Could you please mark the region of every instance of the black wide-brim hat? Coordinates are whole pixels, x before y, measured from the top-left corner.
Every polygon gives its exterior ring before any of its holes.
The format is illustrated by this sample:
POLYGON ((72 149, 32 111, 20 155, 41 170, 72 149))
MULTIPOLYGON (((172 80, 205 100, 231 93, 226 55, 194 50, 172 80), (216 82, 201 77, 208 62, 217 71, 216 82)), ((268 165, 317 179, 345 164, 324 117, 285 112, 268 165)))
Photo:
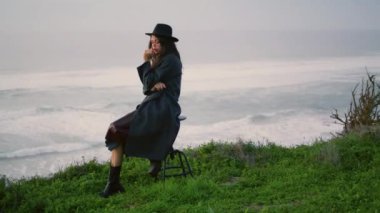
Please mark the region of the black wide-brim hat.
POLYGON ((174 41, 175 42, 180 41, 177 38, 172 36, 172 29, 169 25, 160 23, 156 25, 152 33, 144 33, 149 36, 154 35, 158 37, 162 37, 170 39, 174 41))

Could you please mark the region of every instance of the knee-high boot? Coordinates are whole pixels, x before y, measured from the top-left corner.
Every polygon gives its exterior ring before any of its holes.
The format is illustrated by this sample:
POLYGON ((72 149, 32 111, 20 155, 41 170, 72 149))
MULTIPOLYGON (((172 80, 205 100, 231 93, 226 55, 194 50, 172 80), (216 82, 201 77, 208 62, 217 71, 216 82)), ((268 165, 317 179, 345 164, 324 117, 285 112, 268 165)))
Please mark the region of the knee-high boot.
POLYGON ((123 186, 121 185, 120 180, 120 176, 121 166, 115 167, 110 166, 108 181, 106 186, 104 190, 100 194, 100 196, 106 198, 114 194, 124 192, 125 190, 123 186))
POLYGON ((150 167, 148 171, 148 174, 151 176, 156 178, 161 169, 161 161, 159 160, 150 160, 150 167))

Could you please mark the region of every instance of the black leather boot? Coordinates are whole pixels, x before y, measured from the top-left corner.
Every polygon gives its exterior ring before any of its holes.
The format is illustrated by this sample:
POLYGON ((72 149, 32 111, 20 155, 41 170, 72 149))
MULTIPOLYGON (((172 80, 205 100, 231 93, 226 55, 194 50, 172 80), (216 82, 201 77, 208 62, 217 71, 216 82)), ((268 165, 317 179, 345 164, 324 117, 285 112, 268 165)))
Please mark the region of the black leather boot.
POLYGON ((106 186, 104 190, 100 194, 100 196, 106 198, 114 194, 124 192, 125 190, 123 186, 121 185, 120 180, 120 176, 121 166, 115 167, 110 166, 108 181, 106 186))
POLYGON ((148 169, 148 174, 153 177, 156 178, 161 169, 161 161, 157 160, 150 160, 150 166, 151 164, 149 171, 148 169))

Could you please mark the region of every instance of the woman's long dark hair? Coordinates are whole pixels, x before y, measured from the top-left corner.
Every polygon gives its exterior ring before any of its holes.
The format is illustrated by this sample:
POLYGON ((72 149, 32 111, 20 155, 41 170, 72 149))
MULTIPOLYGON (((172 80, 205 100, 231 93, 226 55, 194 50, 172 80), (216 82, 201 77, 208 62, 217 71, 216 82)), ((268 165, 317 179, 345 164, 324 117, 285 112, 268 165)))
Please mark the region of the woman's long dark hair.
MULTIPOLYGON (((172 39, 164 37, 160 37, 156 36, 157 37, 159 42, 161 46, 161 53, 158 57, 156 62, 158 62, 154 64, 157 65, 158 65, 161 60, 164 56, 168 54, 172 54, 176 55, 179 59, 181 59, 180 54, 177 48, 175 43, 172 39)), ((152 46, 151 42, 149 42, 149 48, 153 47, 152 46)))

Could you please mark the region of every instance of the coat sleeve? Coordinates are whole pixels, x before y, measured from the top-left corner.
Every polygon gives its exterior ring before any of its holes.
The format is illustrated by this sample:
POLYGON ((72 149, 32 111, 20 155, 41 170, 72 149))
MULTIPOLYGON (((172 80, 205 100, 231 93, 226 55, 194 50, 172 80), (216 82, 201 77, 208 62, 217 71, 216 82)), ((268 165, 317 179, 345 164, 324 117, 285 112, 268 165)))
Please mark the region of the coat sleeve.
POLYGON ((145 63, 138 67, 139 77, 143 84, 143 92, 145 95, 149 95, 151 93, 151 89, 156 83, 161 82, 165 83, 164 78, 176 69, 177 64, 175 60, 172 55, 172 57, 164 57, 160 65, 154 69, 152 69, 149 63, 150 62, 145 62, 145 63))

